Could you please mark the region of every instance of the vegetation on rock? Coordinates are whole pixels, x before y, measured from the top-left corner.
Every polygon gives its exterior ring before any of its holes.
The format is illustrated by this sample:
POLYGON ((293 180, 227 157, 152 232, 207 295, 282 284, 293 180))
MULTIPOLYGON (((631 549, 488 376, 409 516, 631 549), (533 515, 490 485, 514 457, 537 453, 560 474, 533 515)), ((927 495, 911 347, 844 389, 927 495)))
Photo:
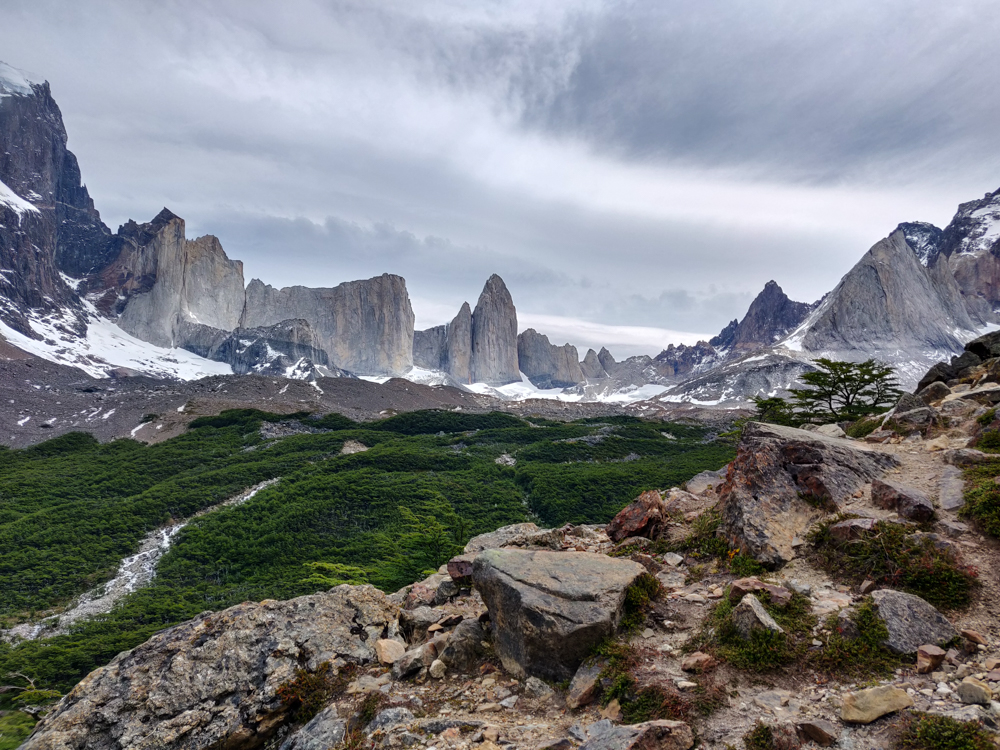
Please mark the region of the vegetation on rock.
POLYGON ((992 460, 967 469, 964 474, 966 482, 965 505, 961 512, 967 517, 972 519, 983 532, 995 537, 1000 537, 1000 487, 995 480, 1000 474, 1000 461, 992 460))
POLYGON ((996 750, 997 736, 985 729, 981 723, 974 721, 961 721, 945 716, 922 713, 914 713, 906 716, 903 720, 899 733, 892 746, 892 750, 996 750))

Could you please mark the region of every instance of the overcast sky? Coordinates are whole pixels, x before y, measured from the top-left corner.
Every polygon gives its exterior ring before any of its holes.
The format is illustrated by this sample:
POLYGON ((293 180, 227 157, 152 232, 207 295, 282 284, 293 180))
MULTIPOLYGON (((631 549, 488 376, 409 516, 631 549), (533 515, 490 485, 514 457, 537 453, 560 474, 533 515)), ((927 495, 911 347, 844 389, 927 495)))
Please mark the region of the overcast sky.
POLYGON ((501 273, 513 294, 521 324, 582 346, 606 343, 620 356, 715 334, 773 277, 794 300, 813 301, 829 290, 869 247, 904 220, 947 223, 958 204, 1000 187, 999 15, 994 2, 735 0, 600 2, 586 0, 502 1, 144 1, 0 0, 0 59, 50 82, 91 194, 112 229, 129 218, 147 222, 165 205, 187 220, 189 236, 214 233, 247 273, 272 284, 328 286, 389 271, 405 276, 420 327, 446 322, 465 299, 473 304, 490 272, 501 273))

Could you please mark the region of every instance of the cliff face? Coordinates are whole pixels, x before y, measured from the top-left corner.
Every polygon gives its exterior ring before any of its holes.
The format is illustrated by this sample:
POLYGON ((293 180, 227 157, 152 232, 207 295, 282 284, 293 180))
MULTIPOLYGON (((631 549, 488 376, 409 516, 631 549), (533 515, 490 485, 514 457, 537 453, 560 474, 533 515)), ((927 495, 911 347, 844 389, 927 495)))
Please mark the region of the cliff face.
POLYGON ((419 367, 446 372, 461 383, 471 383, 472 312, 466 301, 450 324, 414 332, 414 364, 419 367))
POLYGON ((239 325, 245 301, 242 262, 228 259, 217 238, 208 236, 192 240, 186 240, 184 221, 165 209, 149 224, 139 226, 132 223, 118 232, 124 242, 118 258, 97 277, 108 286, 103 301, 124 300, 124 307, 118 319, 119 326, 142 340, 164 347, 187 347, 191 340, 191 324, 230 332, 239 325))
POLYGON ((608 377, 608 373, 604 369, 598 357, 598 353, 589 348, 583 360, 580 364, 581 371, 585 378, 590 379, 603 379, 608 377))
POLYGON ((558 346, 551 344, 547 337, 530 328, 517 336, 517 349, 520 371, 524 373, 535 386, 543 389, 554 388, 565 388, 577 384, 585 379, 581 368, 576 347, 569 344, 558 346))
POLYGON ((733 332, 729 347, 733 353, 747 353, 773 344, 798 326, 813 308, 810 304, 791 301, 774 280, 767 283, 761 293, 754 299, 745 315, 733 332))
POLYGON ((310 288, 299 286, 276 289, 254 278, 246 289, 246 303, 240 322, 242 328, 267 327, 288 319, 308 319, 333 366, 358 374, 373 375, 403 375, 413 364, 414 318, 404 280, 399 276, 384 274, 368 280, 347 282, 332 288, 310 288))

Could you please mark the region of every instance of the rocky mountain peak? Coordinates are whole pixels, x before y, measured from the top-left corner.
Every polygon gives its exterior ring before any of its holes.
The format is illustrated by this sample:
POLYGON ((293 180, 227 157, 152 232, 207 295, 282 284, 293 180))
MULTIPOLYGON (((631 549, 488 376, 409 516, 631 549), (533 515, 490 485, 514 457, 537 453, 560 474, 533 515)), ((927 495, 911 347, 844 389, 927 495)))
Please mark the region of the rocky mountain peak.
POLYGON ((517 336, 518 359, 520 369, 538 388, 565 388, 575 385, 584 379, 576 347, 568 343, 562 346, 552 345, 547 337, 530 328, 517 336))
POLYGON ((895 231, 902 231, 907 242, 916 254, 922 265, 926 266, 938 256, 943 238, 943 230, 928 222, 908 222, 899 224, 895 231))
POLYGON ((710 339, 708 343, 712 346, 718 349, 726 349, 730 348, 735 337, 739 323, 739 319, 734 319, 722 329, 718 335, 710 339))
POLYGON ((739 324, 733 334, 730 347, 733 352, 747 353, 774 343, 799 325, 812 309, 812 305, 792 301, 775 281, 771 280, 753 301, 743 319, 739 324))
POLYGON ((471 330, 472 338, 471 376, 473 381, 497 386, 520 381, 517 352, 517 323, 516 312, 511 295, 501 277, 494 273, 487 280, 473 313, 471 330))

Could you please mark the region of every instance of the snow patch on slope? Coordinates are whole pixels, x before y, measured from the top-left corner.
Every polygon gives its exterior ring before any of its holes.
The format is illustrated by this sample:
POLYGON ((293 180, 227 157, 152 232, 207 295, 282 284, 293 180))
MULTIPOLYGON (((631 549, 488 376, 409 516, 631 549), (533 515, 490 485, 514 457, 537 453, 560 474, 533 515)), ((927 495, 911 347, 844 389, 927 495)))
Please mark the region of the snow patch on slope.
POLYGON ((41 340, 33 339, 0 322, 0 335, 14 346, 48 361, 77 368, 96 378, 109 377, 114 368, 127 368, 153 377, 192 380, 215 375, 230 375, 234 373, 228 364, 212 361, 182 349, 171 349, 159 347, 131 336, 111 321, 99 315, 92 305, 84 301, 88 326, 87 334, 83 338, 71 332, 74 322, 70 314, 29 317, 29 325, 41 340))
POLYGON ((29 202, 18 195, 2 181, 0 181, 0 204, 8 207, 14 211, 18 216, 19 222, 26 213, 40 213, 39 209, 29 202))
POLYGON ((12 95, 33 95, 32 84, 39 83, 31 78, 29 74, 0 61, 0 98, 12 95))

